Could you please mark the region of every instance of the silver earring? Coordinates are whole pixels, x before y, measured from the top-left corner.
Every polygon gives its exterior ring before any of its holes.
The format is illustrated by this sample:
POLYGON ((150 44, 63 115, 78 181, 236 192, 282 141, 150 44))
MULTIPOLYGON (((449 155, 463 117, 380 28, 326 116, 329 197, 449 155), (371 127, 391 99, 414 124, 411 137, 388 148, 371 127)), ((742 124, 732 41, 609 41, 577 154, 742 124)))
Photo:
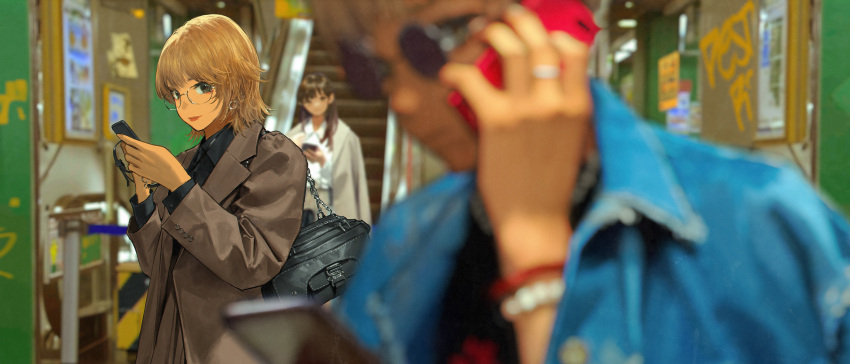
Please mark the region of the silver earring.
POLYGON ((235 100, 231 100, 229 104, 229 110, 235 110, 238 105, 238 104, 235 100))

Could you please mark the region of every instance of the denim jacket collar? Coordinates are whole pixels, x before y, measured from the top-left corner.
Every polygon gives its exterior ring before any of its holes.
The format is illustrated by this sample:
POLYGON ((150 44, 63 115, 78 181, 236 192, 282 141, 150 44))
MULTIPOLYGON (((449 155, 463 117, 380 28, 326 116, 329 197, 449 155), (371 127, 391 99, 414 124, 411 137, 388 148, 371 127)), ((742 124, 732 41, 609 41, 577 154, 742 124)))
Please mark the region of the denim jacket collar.
POLYGON ((595 204, 585 220, 591 222, 610 223, 630 209, 668 229, 680 240, 700 244, 705 238, 707 230, 701 217, 692 209, 665 156, 661 143, 650 126, 640 123, 638 118, 623 101, 599 81, 593 80, 591 86, 595 112, 595 130, 602 167, 602 188, 595 204))

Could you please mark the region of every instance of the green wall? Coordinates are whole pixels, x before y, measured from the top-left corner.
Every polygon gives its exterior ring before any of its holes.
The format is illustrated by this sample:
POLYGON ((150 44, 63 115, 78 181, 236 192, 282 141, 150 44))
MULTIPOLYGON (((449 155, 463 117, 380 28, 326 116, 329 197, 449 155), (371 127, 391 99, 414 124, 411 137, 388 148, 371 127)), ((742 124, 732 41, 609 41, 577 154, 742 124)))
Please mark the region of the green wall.
POLYGON ((31 94, 29 20, 28 1, 1 1, 0 12, 3 16, 0 22, 0 34, 6 35, 0 50, 0 123, 0 363, 30 363, 34 361, 34 283, 33 200, 32 123, 30 103, 31 94))
POLYGON ((818 135, 819 141, 818 176, 821 189, 837 203, 846 212, 850 212, 850 150, 850 67, 847 67, 847 57, 850 53, 850 37, 846 36, 850 25, 847 21, 847 14, 850 14, 850 0, 822 0, 822 24, 820 92, 820 114, 818 135))
POLYGON ((666 123, 666 113, 659 110, 659 74, 658 63, 661 58, 674 52, 678 49, 678 34, 679 24, 678 17, 673 16, 669 17, 664 17, 657 14, 652 14, 641 18, 639 22, 639 26, 648 27, 648 32, 637 32, 642 35, 645 34, 648 38, 643 42, 638 43, 647 45, 647 51, 644 53, 647 58, 646 69, 646 93, 644 109, 644 115, 648 120, 662 124, 666 123))
POLYGON ((167 148, 175 155, 180 153, 196 144, 191 142, 189 137, 190 127, 178 116, 177 112, 168 110, 163 104, 163 100, 157 97, 155 90, 155 82, 156 68, 158 57, 152 57, 150 64, 151 68, 149 73, 150 77, 150 119, 151 143, 163 146, 167 148))
MULTIPOLYGON (((151 143, 163 146, 176 155, 193 146, 198 142, 191 142, 189 135, 191 129, 179 116, 176 111, 170 111, 164 106, 163 101, 156 95, 155 84, 156 68, 164 42, 158 42, 159 36, 153 32, 162 32, 162 26, 151 16, 149 43, 150 54, 157 54, 151 57, 149 73, 150 81, 150 121, 151 143)), ((172 25, 174 30, 184 24, 188 19, 178 16, 172 15, 172 25)))

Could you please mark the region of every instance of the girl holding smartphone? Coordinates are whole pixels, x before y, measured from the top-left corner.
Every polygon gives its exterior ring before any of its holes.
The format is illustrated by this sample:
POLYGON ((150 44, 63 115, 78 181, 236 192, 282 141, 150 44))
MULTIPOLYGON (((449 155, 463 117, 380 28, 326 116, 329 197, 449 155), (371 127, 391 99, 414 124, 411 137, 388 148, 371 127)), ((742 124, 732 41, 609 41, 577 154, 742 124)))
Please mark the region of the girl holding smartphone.
POLYGON ((170 37, 163 48, 156 72, 156 92, 167 108, 176 112, 191 129, 191 136, 202 139, 199 144, 175 157, 165 148, 118 135, 134 178, 136 195, 132 197, 133 215, 129 221, 128 234, 136 250, 141 268, 150 280, 140 338, 137 363, 189 363, 244 362, 248 359, 238 347, 217 315, 231 302, 261 297, 260 287, 278 274, 299 231, 306 176, 306 160, 296 145, 279 132, 264 132, 262 121, 269 111, 259 95, 260 68, 256 51, 249 39, 236 23, 222 15, 207 15, 192 19, 170 37), (147 187, 152 181, 161 185, 152 191, 147 187))
MULTIPOLYGON (((346 123, 339 119, 335 102, 335 94, 328 77, 320 73, 313 73, 304 77, 297 95, 300 112, 299 122, 287 133, 297 145, 301 147, 307 159, 311 174, 322 199, 341 215, 371 223, 371 215, 364 161, 359 138, 346 123)), ((309 223, 315 213, 316 206, 311 197, 305 204, 305 218, 303 223, 309 223)))

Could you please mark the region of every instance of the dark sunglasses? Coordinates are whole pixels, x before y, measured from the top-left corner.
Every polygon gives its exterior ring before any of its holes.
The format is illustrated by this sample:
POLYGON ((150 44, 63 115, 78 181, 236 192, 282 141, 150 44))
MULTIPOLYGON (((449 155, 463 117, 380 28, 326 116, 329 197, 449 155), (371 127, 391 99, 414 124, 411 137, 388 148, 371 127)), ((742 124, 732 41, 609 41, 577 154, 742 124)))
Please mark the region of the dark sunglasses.
MULTIPOLYGON (((398 36, 399 46, 404 57, 415 70, 425 77, 436 78, 441 68, 447 64, 449 53, 460 45, 465 42, 469 34, 468 25, 473 16, 465 16, 451 19, 438 25, 430 24, 409 23, 403 27, 398 36)), ((371 99, 381 98, 381 84, 388 74, 390 69, 389 65, 373 56, 374 52, 364 40, 357 41, 345 40, 338 44, 341 53, 342 63, 349 83, 357 94, 362 98, 371 99)))
MULTIPOLYGON (((114 146, 113 151, 113 155, 115 166, 121 171, 127 182, 128 187, 133 180, 131 177, 133 173, 127 169, 127 165, 125 165, 124 161, 120 159, 117 155, 117 151, 120 147, 119 148, 120 142, 114 146)), ((158 187, 160 185, 157 183, 146 184, 149 189, 150 188, 158 187)))

